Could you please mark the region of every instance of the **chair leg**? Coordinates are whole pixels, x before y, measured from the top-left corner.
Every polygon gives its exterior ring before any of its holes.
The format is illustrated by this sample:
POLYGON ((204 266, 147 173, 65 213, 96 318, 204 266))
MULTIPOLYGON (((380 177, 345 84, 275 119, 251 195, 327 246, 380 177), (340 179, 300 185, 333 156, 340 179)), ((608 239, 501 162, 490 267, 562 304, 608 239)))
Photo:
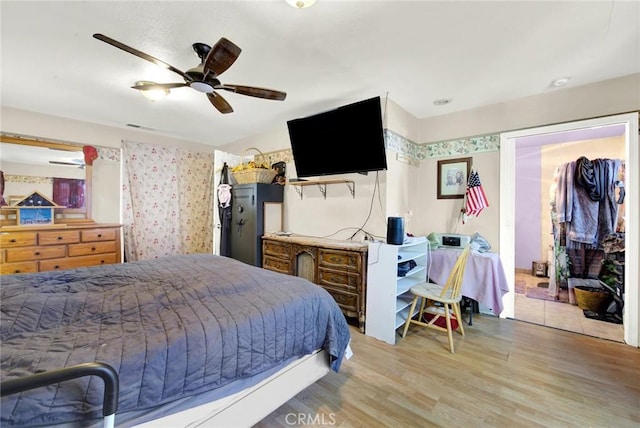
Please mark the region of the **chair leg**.
POLYGON ((427 299, 424 297, 422 297, 421 300, 420 310, 419 313, 418 320, 422 322, 423 320, 424 310, 427 303, 427 299))
POLYGON ((458 331, 461 335, 465 336, 461 313, 461 309, 459 303, 454 303, 453 306, 454 312, 456 317, 458 321, 458 331))
POLYGON ((445 317, 446 321, 446 325, 448 338, 450 351, 452 353, 454 353, 454 348, 452 332, 451 324, 450 305, 448 304, 444 304, 445 317))
POLYGON ((410 309, 407 316, 407 320, 406 320, 402 335, 403 339, 405 337, 408 330, 408 328, 411 322, 412 315, 415 309, 419 296, 415 295, 412 301, 412 303, 410 309))

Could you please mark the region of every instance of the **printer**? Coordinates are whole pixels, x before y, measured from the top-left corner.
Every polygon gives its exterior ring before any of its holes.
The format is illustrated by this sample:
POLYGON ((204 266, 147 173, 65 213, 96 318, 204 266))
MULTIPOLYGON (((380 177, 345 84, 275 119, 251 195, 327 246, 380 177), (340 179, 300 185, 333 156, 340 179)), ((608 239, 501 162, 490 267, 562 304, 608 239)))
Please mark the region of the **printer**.
POLYGON ((467 246, 471 241, 471 237, 472 236, 468 235, 449 233, 434 233, 434 237, 439 247, 450 248, 463 248, 467 246))

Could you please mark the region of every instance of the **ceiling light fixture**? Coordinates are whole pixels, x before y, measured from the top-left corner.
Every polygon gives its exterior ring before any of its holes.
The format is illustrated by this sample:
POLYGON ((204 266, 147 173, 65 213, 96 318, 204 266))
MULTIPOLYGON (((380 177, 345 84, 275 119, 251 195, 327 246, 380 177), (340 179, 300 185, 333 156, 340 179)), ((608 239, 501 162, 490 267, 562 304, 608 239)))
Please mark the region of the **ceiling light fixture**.
MULTIPOLYGON (((146 98, 152 101, 156 101, 164 98, 169 95, 170 91, 169 89, 155 89, 151 90, 140 90, 141 94, 146 98)), ((155 84, 155 82, 145 81, 138 81, 135 86, 142 85, 146 85, 155 84)))
POLYGON ((571 78, 571 77, 566 76, 568 77, 563 77, 556 79, 551 82, 551 86, 554 87, 558 87, 563 86, 567 84, 571 78))
POLYGON ((449 98, 450 99, 437 99, 433 101, 433 104, 437 106, 440 106, 450 104, 453 100, 449 98))
POLYGON ((287 3, 293 7, 300 9, 308 8, 309 7, 313 5, 316 1, 317 0, 285 0, 286 2, 287 3))

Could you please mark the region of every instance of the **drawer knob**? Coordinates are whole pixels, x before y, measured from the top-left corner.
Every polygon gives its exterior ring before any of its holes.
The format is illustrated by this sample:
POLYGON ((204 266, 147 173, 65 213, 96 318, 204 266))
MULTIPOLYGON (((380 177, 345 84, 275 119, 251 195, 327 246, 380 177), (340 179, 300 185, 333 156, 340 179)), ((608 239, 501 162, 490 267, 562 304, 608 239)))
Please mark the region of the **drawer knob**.
POLYGON ((62 236, 58 236, 57 238, 58 240, 62 240, 64 238, 62 236))
POLYGON ((102 234, 97 234, 97 237, 100 238, 102 237, 102 234))
POLYGON ((101 264, 105 264, 105 260, 101 260, 100 262, 101 264))
POLYGON ((38 252, 35 252, 34 255, 36 256, 38 256, 42 253, 38 252))
POLYGON ((59 265, 55 265, 54 268, 55 270, 60 269, 60 266, 59 265))
POLYGON ((96 247, 91 247, 91 251, 95 251, 96 249, 96 247))
POLYGON ((12 243, 16 243, 18 241, 16 239, 12 239, 8 242, 12 243))
POLYGON ((17 273, 15 274, 20 273, 22 272, 18 269, 17 269, 13 271, 15 272, 13 273, 17 273))

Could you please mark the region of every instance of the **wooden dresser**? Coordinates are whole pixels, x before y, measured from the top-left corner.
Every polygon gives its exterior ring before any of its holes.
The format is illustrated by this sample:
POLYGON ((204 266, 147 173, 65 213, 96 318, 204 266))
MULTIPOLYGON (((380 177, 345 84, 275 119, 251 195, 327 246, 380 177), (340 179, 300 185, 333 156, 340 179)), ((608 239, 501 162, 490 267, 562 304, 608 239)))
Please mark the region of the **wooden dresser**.
POLYGON ((69 225, 14 227, 0 227, 0 274, 10 274, 38 272, 69 269, 104 264, 121 263, 121 244, 120 231, 121 225, 115 224, 84 223, 76 225, 69 225))
POLYGON ((263 268, 290 275, 303 277, 327 290, 334 298, 346 316, 358 318, 360 330, 364 332, 365 319, 366 289, 367 245, 350 241, 343 241, 295 235, 287 236, 281 236, 273 234, 268 234, 263 237, 263 268))

